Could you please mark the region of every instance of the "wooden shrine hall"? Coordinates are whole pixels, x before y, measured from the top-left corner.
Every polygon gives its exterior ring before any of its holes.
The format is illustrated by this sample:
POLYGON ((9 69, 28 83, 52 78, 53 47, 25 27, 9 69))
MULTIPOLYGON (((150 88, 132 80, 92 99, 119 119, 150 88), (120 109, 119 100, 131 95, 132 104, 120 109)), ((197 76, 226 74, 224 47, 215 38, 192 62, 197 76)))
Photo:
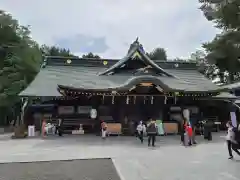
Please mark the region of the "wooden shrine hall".
POLYGON ((35 124, 37 127, 43 117, 53 121, 57 118, 62 118, 65 130, 70 132, 75 129, 81 124, 86 133, 93 133, 99 131, 100 119, 109 123, 121 125, 121 133, 126 134, 131 133, 132 126, 141 120, 146 121, 150 118, 159 119, 166 123, 172 120, 170 111, 174 107, 195 109, 191 113, 199 114, 206 103, 201 103, 199 100, 213 97, 218 95, 224 90, 216 85, 199 73, 196 63, 181 61, 171 61, 151 60, 146 54, 138 39, 131 44, 126 56, 121 59, 116 60, 112 59, 97 59, 77 58, 55 57, 45 57, 41 70, 34 80, 20 95, 28 102, 24 117, 26 124, 35 124))

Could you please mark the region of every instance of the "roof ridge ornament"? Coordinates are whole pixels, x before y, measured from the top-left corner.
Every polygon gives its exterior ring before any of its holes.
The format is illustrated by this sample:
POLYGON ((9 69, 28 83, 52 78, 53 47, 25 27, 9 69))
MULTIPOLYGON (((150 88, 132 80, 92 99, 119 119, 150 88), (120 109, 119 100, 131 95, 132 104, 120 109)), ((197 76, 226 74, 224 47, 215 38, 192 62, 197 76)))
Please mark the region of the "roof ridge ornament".
POLYGON ((138 36, 134 42, 135 43, 139 44, 139 38, 138 36))
POLYGON ((165 75, 170 77, 174 77, 174 76, 163 69, 159 66, 147 56, 143 49, 143 46, 139 43, 138 38, 139 40, 138 36, 137 39, 131 44, 127 54, 124 58, 120 60, 116 63, 107 69, 103 72, 98 75, 112 75, 115 68, 121 68, 126 63, 131 60, 141 60, 146 66, 150 65, 153 68, 158 72, 165 75))

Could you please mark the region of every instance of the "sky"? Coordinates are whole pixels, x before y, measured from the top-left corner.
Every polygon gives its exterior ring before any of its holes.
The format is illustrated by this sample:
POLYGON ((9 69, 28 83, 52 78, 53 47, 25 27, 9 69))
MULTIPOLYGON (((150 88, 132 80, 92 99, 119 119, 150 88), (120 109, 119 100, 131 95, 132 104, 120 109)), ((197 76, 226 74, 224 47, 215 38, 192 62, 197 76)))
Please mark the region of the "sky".
POLYGON ((213 39, 218 30, 214 28, 214 24, 206 20, 199 8, 198 0, 43 0, 39 1, 35 0, 0 0, 0 9, 4 10, 10 13, 23 25, 30 25, 33 39, 41 44, 56 45, 60 47, 67 48, 77 55, 81 55, 90 52, 96 53, 105 58, 121 58, 125 56, 130 44, 138 37, 140 42, 146 51, 150 51, 157 47, 165 48, 169 59, 176 58, 187 58, 193 52, 200 48, 202 43, 213 39))

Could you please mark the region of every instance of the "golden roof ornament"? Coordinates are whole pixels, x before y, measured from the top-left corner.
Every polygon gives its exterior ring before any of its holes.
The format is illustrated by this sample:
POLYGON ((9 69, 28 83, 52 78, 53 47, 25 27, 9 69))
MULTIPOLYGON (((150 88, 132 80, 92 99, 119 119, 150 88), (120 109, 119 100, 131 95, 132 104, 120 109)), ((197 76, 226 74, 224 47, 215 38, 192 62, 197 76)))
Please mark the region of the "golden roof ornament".
POLYGON ((108 61, 104 60, 103 63, 103 65, 107 65, 108 63, 108 61))
POLYGON ((66 63, 67 61, 67 64, 71 64, 72 62, 72 60, 71 59, 67 59, 66 63))

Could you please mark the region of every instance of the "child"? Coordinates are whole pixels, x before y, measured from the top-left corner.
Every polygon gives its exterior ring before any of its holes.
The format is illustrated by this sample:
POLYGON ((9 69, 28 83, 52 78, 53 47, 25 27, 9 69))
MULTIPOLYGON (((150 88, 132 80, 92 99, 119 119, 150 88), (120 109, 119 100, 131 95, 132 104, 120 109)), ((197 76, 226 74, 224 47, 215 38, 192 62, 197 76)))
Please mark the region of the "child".
POLYGON ((107 130, 107 124, 103 121, 101 121, 101 126, 102 134, 102 138, 105 139, 106 138, 107 130))
POLYGON ((184 136, 184 145, 186 146, 187 145, 191 146, 192 144, 192 137, 193 133, 192 128, 190 123, 186 122, 184 126, 185 131, 184 136))

